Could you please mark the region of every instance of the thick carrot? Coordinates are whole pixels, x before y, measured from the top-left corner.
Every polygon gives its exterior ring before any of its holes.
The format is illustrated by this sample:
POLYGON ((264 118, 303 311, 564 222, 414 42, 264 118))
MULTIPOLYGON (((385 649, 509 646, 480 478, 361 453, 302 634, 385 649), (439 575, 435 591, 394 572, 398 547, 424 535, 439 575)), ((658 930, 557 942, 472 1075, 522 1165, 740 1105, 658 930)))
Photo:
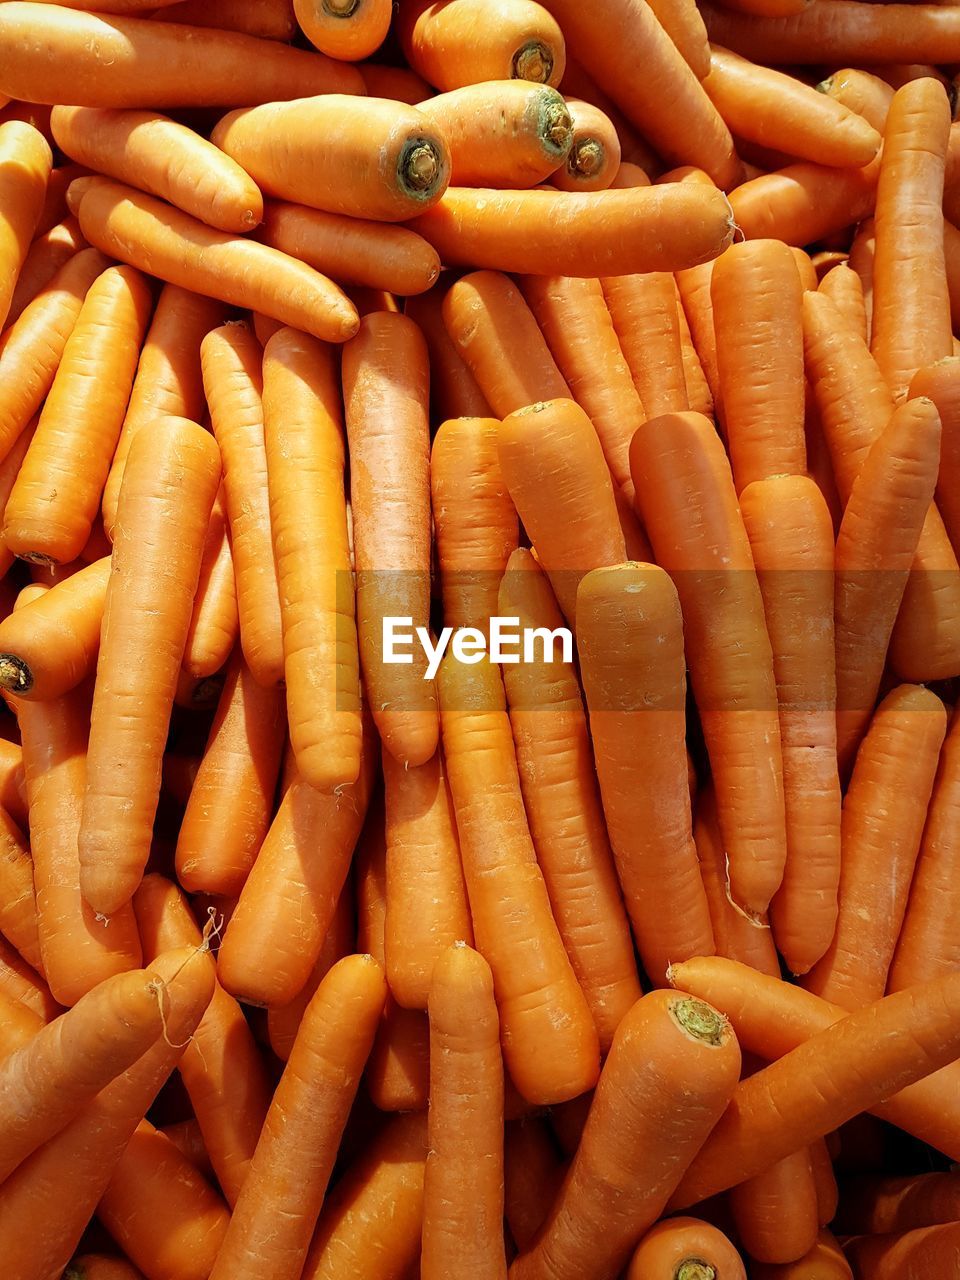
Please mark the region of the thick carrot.
POLYGON ((278 41, 290 42, 296 34, 297 26, 292 0, 179 0, 178 4, 166 4, 152 15, 153 22, 171 22, 194 26, 215 28, 278 41))
POLYGON ((776 171, 755 177, 738 187, 731 195, 730 201, 736 225, 746 239, 768 238, 784 240, 788 244, 800 246, 822 239, 873 213, 880 165, 876 162, 862 168, 838 169, 810 162, 799 162, 776 171))
POLYGON ((288 1061, 268 1111, 261 1135, 210 1280, 241 1280, 242 1276, 276 1280, 297 1274, 302 1267, 324 1198, 342 1135, 383 1007, 387 987, 380 967, 370 956, 358 955, 340 960, 326 975, 307 1008, 288 1061))
POLYGON ((233 558, 229 538, 225 499, 222 482, 211 511, 201 562, 199 580, 182 660, 183 671, 192 678, 203 679, 211 677, 222 669, 234 648, 239 632, 239 619, 233 558))
POLYGON ((111 255, 140 267, 164 280, 234 305, 250 308, 331 341, 344 341, 357 330, 356 310, 337 286, 309 267, 265 245, 217 231, 152 197, 106 179, 81 180, 91 184, 83 191, 77 215, 85 238, 111 255))
POLYGON ((182 416, 198 422, 206 407, 200 364, 200 347, 203 337, 223 320, 223 308, 218 302, 174 285, 165 285, 161 291, 150 328, 146 337, 103 496, 103 517, 106 530, 112 538, 120 486, 130 444, 139 431, 164 416, 182 416))
POLYGON ((399 1004, 408 1008, 426 1009, 433 969, 446 949, 457 941, 472 942, 472 929, 467 902, 453 807, 439 754, 417 768, 405 768, 386 751, 383 755, 386 814, 386 883, 385 950, 386 972, 392 994, 399 1004))
POLYGON ((303 1273, 303 1280, 392 1280, 406 1276, 420 1249, 428 1120, 423 1112, 395 1117, 347 1170, 326 1202, 303 1273))
POLYGON ((514 78, 554 86, 559 84, 565 68, 565 43, 558 24, 543 7, 531 0, 470 0, 455 7, 426 0, 404 0, 398 12, 397 31, 405 58, 415 72, 443 92, 470 84, 514 78))
POLYGON ((491 665, 473 666, 457 663, 451 656, 442 664, 439 678, 444 749, 460 839, 463 865, 477 945, 494 972, 506 1065, 521 1094, 529 1101, 546 1105, 578 1096, 595 1083, 599 1066, 598 1039, 589 1008, 564 950, 535 853, 524 810, 513 740, 499 671, 491 665))
POLYGON ((4 328, 14 324, 25 308, 50 282, 63 265, 87 245, 79 230, 79 224, 71 214, 49 231, 35 238, 24 260, 11 301, 4 328))
POLYGON ((414 628, 428 625, 431 554, 428 399, 429 381, 427 349, 417 326, 403 315, 381 312, 364 317, 358 336, 345 347, 342 370, 347 438, 351 463, 351 500, 357 579, 357 613, 361 667, 374 719, 388 749, 399 761, 414 766, 426 762, 436 751, 439 731, 434 683, 426 680, 426 659, 421 646, 415 644, 412 664, 389 666, 384 662, 384 617, 410 617, 414 628))
POLYGON ((950 308, 944 261, 942 205, 945 157, 950 127, 950 108, 942 88, 932 79, 909 82, 894 95, 885 130, 875 215, 876 252, 874 275, 874 298, 871 349, 896 401, 905 397, 910 381, 918 369, 952 354, 950 308))
POLYGON ((622 1271, 640 1235, 655 1223, 693 1156, 723 1112, 739 1077, 740 1055, 736 1040, 722 1016, 701 1001, 678 998, 674 992, 654 991, 639 1001, 621 1024, 599 1082, 578 1150, 553 1208, 531 1249, 512 1264, 511 1280, 565 1280, 591 1273, 598 1280, 610 1280, 622 1271))
POLYGON ((662 986, 668 965, 677 957, 713 953, 714 938, 693 839, 685 741, 685 670, 682 619, 676 590, 665 572, 651 565, 628 564, 593 571, 582 580, 577 598, 577 623, 581 668, 605 816, 619 876, 644 969, 655 984, 662 986))
MULTIPOLYGON (((242 1010, 218 983, 194 1036, 179 1062, 179 1072, 195 1112, 212 1167, 230 1205, 235 1204, 246 1176, 270 1100, 271 1082, 242 1010)), ((135 895, 134 906, 146 954, 154 959, 170 949, 201 946, 201 933, 178 886, 158 875, 147 875, 135 895)))
POLYGON ((79 839, 81 890, 93 909, 111 915, 133 896, 147 861, 161 778, 162 756, 196 588, 207 525, 220 478, 220 453, 212 437, 187 419, 165 418, 133 439, 119 501, 92 712, 86 788, 79 839))
POLYGON ((843 1252, 829 1231, 822 1230, 812 1249, 802 1258, 792 1263, 781 1265, 757 1265, 751 1268, 751 1277, 755 1280, 853 1280, 853 1274, 843 1252))
POLYGON ((781 751, 773 657, 751 550, 737 503, 732 475, 720 440, 708 419, 688 413, 668 415, 643 424, 634 436, 630 456, 640 512, 660 565, 672 575, 680 598, 693 692, 699 708, 716 785, 720 822, 730 860, 730 886, 735 901, 752 912, 763 912, 781 883, 786 857, 786 846, 781 751))
POLYGON ((17 121, 8 121, 0 125, 0 232, 0 330, 4 327, 20 271, 27 253, 43 208, 46 188, 52 165, 52 155, 49 144, 40 132, 28 124, 17 121))
POLYGON ((192 949, 167 953, 148 970, 163 1004, 164 1024, 161 1034, 138 1060, 97 1094, 78 1116, 23 1163, 3 1184, 0 1193, 0 1234, 5 1246, 5 1263, 24 1280, 42 1280, 59 1275, 67 1265, 126 1146, 154 1098, 177 1063, 212 995, 215 969, 209 957, 192 949), (31 1214, 35 1227, 27 1232, 21 1228, 31 1214))
POLYGON ((656 417, 668 412, 683 411, 689 407, 683 364, 675 281, 669 272, 653 272, 648 274, 608 277, 602 281, 604 297, 646 417, 656 417))
POLYGON ((39 975, 4 938, 0 936, 0 994, 23 1004, 46 1024, 62 1012, 62 1008, 54 999, 45 981, 39 975))
POLYGON ((356 70, 324 57, 236 33, 128 17, 106 17, 62 8, 53 4, 19 3, 0 14, 0 45, 8 54, 0 60, 0 90, 25 100, 60 101, 65 83, 77 105, 100 107, 232 106, 329 93, 362 94, 362 79, 356 70))
POLYGON ((261 236, 267 244, 346 284, 382 289, 404 296, 420 293, 430 288, 438 277, 440 269, 439 257, 431 245, 405 227, 359 219, 279 201, 269 201, 266 206, 261 236))
POLYGON ((895 90, 881 77, 861 69, 847 67, 835 72, 816 86, 817 90, 844 106, 867 121, 874 130, 882 134, 895 90))
POLYGON ((834 531, 829 509, 814 481, 805 476, 776 476, 749 484, 740 495, 741 510, 756 565, 772 648, 778 698, 783 763, 787 856, 783 882, 770 908, 776 942, 792 973, 806 973, 827 950, 835 931, 841 854, 840 841, 841 794, 837 763, 836 699, 837 691, 834 637, 834 531))
POLYGON ((334 59, 353 62, 367 57, 374 53, 384 41, 390 27, 392 12, 392 0, 294 0, 294 9, 300 28, 313 46, 334 59))
POLYGON ((524 276, 520 282, 524 298, 531 309, 572 397, 580 404, 595 427, 614 483, 632 498, 633 486, 629 471, 629 444, 632 433, 644 416, 644 409, 613 323, 600 281, 557 276, 524 276))
POLYGON ((507 193, 492 189, 450 188, 434 207, 408 224, 435 247, 445 263, 526 274, 594 277, 688 268, 713 258, 731 243, 734 226, 729 203, 720 191, 699 190, 677 184, 669 187, 618 189, 597 193, 556 191, 549 188, 507 193))
POLYGON ((435 965, 429 996, 430 1040, 430 1104, 428 1118, 428 1152, 425 1171, 421 1273, 423 1280, 445 1280, 455 1274, 467 1280, 507 1280, 503 1227, 504 1201, 503 1069, 500 1046, 500 1032, 492 973, 484 958, 462 942, 445 949, 435 965))
POLYGON ((864 341, 868 341, 867 316, 862 282, 857 274, 848 264, 838 264, 829 270, 821 279, 818 287, 820 291, 831 300, 840 312, 845 322, 854 328, 864 341))
POLYGON ((82 569, 23 608, 15 611, 0 622, 0 687, 25 700, 48 701, 70 691, 94 671, 99 647, 101 623, 110 569, 110 558, 103 558, 82 569))
POLYGON ((264 427, 273 553, 278 589, 290 736, 300 775, 310 784, 326 789, 355 781, 359 773, 362 731, 360 709, 359 658, 344 486, 344 429, 335 352, 307 336, 285 328, 269 339, 264 355, 264 427))
POLYGON ((532 1115, 507 1124, 505 1134, 504 1168, 505 1215, 512 1239, 521 1252, 528 1249, 549 1212, 564 1176, 564 1167, 545 1121, 532 1115))
POLYGON ((625 561, 626 553, 610 476, 596 432, 586 414, 570 399, 551 399, 510 414, 501 425, 498 435, 499 461, 506 485, 569 624, 575 624, 578 583, 589 570, 625 561))
POLYGON ((23 834, 6 810, 0 807, 0 932, 16 949, 27 963, 39 972, 43 968, 39 940, 35 894, 33 860, 23 834))
POLYGON ((747 61, 714 44, 711 48, 711 70, 703 85, 726 122, 739 137, 783 151, 792 156, 825 165, 860 168, 873 160, 881 145, 881 134, 854 111, 791 76, 747 61))
MULTIPOLYGON (((618 174, 621 162, 621 146, 614 124, 601 109, 588 102, 568 97, 567 106, 572 122, 572 141, 566 156, 550 177, 551 184, 563 191, 601 191, 609 188, 618 174)), ((467 182, 455 179, 458 185, 472 185, 467 182)), ((497 185, 491 182, 482 185, 497 185)))
POLYGON ((625 1280, 747 1280, 741 1257, 728 1238, 716 1227, 704 1221, 687 1217, 677 1217, 659 1223, 644 1235, 632 1257, 625 1280))
POLYGON ((219 951, 218 968, 221 981, 231 993, 251 1002, 277 1007, 291 1001, 308 980, 335 911, 369 801, 377 759, 371 726, 366 723, 358 780, 331 793, 319 792, 297 777, 286 791, 245 885, 219 951))
POLYGON ((735 482, 739 491, 752 482, 776 475, 802 475, 806 469, 804 426, 804 383, 801 303, 803 291, 792 252, 777 240, 761 239, 734 245, 715 262, 711 286, 723 415, 735 482))

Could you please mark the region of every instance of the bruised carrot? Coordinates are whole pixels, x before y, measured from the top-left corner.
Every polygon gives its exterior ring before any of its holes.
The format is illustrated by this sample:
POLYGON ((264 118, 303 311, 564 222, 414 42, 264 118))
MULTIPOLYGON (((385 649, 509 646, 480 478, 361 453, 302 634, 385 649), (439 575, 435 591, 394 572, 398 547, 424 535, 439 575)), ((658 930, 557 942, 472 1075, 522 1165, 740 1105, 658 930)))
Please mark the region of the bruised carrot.
MULTIPOLYGON (((563 191, 601 191, 609 188, 617 175, 621 162, 621 148, 615 127, 607 115, 593 104, 576 99, 566 99, 572 122, 572 142, 566 157, 551 175, 551 184, 563 191)), ((459 181, 456 185, 471 185, 459 181)))
POLYGON ((674 280, 669 272, 653 272, 645 274, 605 278, 602 282, 605 299, 646 417, 657 417, 664 413, 686 410, 689 405, 684 374, 674 280))
POLYGON ((645 1234, 634 1253, 625 1280, 718 1280, 722 1277, 731 1280, 747 1280, 741 1257, 730 1241, 719 1229, 704 1221, 686 1217, 678 1217, 661 1222, 645 1234))
POLYGON ((736 224, 746 239, 767 238, 784 240, 787 244, 800 246, 815 242, 873 213, 880 165, 874 162, 864 168, 839 170, 811 162, 799 162, 776 171, 755 177, 740 186, 732 193, 730 202, 736 224))
POLYGON ((321 56, 232 32, 120 16, 106 17, 44 3, 20 3, 0 15, 0 43, 6 50, 18 49, 18 55, 0 59, 0 89, 18 98, 56 102, 62 98, 64 85, 70 83, 70 96, 76 105, 98 107, 232 106, 329 93, 362 94, 363 82, 357 70, 321 56))
POLYGON ((24 260, 11 301, 4 329, 14 324, 25 308, 50 282, 59 270, 78 252, 86 246, 77 221, 71 214, 62 222, 56 225, 48 232, 35 238, 24 260))
POLYGON ((186 419, 165 418, 133 440, 121 488, 91 719, 87 783, 79 838, 82 892, 93 909, 111 915, 133 896, 147 860, 160 783, 162 755, 199 574, 204 538, 220 476, 220 453, 211 436, 186 419))
POLYGON ((183 671, 195 680, 209 678, 222 669, 234 647, 239 631, 239 620, 233 559, 228 533, 228 523, 222 483, 212 508, 201 560, 200 574, 182 660, 183 671))
POLYGON ((139 266, 169 283, 261 312, 330 341, 343 341, 357 330, 356 310, 337 286, 309 267, 263 244, 214 230, 150 196, 104 178, 79 180, 90 184, 79 193, 78 217, 85 238, 112 256, 139 266))
POLYGON ((46 139, 34 127, 19 121, 8 121, 0 125, 0 164, 2 171, 0 182, 0 273, 0 330, 4 327, 22 264, 26 256, 43 207, 46 188, 52 165, 52 153, 46 139))
POLYGON ((27 963, 39 972, 43 968, 39 940, 35 894, 33 860, 22 833, 6 810, 0 807, 0 932, 16 949, 27 963))
POLYGON ((279 597, 289 729, 298 769, 307 783, 326 788, 356 781, 360 766, 361 736, 358 642, 344 488, 344 427, 334 352, 305 335, 283 328, 269 340, 264 356, 264 426, 272 543, 279 597))

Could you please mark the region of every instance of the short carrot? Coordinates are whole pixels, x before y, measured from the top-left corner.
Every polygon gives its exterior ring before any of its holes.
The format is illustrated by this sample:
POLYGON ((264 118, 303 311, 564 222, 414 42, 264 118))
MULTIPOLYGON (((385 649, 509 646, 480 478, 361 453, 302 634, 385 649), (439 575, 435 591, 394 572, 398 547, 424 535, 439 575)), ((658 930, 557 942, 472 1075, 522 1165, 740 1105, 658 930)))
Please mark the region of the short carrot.
POLYGON ((365 58, 376 52, 385 39, 391 23, 392 5, 389 0, 294 0, 294 9, 299 26, 313 46, 334 59, 352 62, 365 58))
POLYGON ((201 679, 209 678, 222 669, 234 648, 239 632, 239 619, 233 558, 229 538, 225 499, 222 482, 212 508, 203 550, 197 591, 195 597, 182 660, 183 671, 192 678, 201 679))
POLYGON ((689 406, 683 366, 675 282, 669 272, 652 272, 639 275, 607 277, 602 282, 604 297, 646 417, 657 417, 664 413, 686 410, 689 406))
POLYGON ((46 187, 52 165, 52 153, 46 139, 30 125, 17 121, 8 121, 0 125, 0 163, 2 170, 0 181, 0 272, 0 330, 4 327, 21 267, 29 249, 43 206, 46 187))
POLYGON ((355 781, 359 772, 362 734, 359 679, 359 657, 344 485, 344 429, 335 352, 308 336, 283 328, 268 341, 263 360, 264 392, 263 410, 270 526, 278 590, 289 729, 299 772, 308 783, 325 788, 355 781))
POLYGON ((787 244, 800 246, 823 239, 872 213, 875 204, 879 165, 875 162, 865 167, 839 170, 811 162, 799 162, 771 173, 761 174, 740 186, 730 195, 735 223, 746 239, 767 238, 784 240, 787 244))
POLYGON ((35 894, 33 859, 23 834, 6 810, 0 807, 0 932, 16 949, 27 963, 39 972, 43 968, 39 940, 35 894))
POLYGON ((577 627, 581 667, 605 817, 629 916, 644 968, 655 985, 662 985, 669 964, 678 957, 713 953, 713 932, 693 839, 685 742, 685 671, 682 618, 677 592, 665 571, 651 565, 627 564, 594 571, 582 579, 577 597, 577 627))
POLYGON ((661 1222, 645 1234, 634 1253, 625 1280, 718 1280, 722 1277, 731 1280, 746 1280, 746 1273, 740 1256, 728 1238, 716 1227, 704 1221, 687 1217, 678 1217, 661 1222))
POLYGON ((613 183, 621 164, 621 146, 614 124, 602 110, 590 103, 568 97, 567 104, 572 121, 572 142, 566 157, 550 177, 551 184, 563 191, 600 191, 608 189, 613 183))
POLYGON ((133 896, 147 860, 161 778, 162 755, 197 583, 205 533, 220 477, 220 453, 211 436, 189 420, 168 417, 133 439, 119 501, 92 712, 86 786, 79 839, 81 891, 93 909, 111 915, 133 896))
POLYGON ((77 221, 72 215, 68 215, 64 220, 42 235, 37 236, 32 243, 23 262, 12 297, 4 328, 13 325, 25 308, 50 282, 59 270, 77 253, 86 246, 77 221))

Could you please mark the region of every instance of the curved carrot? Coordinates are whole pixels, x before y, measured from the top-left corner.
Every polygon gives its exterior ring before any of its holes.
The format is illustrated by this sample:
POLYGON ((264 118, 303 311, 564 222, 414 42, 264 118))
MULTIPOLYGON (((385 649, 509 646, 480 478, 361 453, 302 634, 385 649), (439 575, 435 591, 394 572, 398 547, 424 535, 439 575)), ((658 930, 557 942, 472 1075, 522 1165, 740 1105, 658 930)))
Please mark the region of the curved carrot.
POLYGON ((804 427, 804 381, 801 308, 803 292, 792 252, 777 240, 754 240, 733 246, 715 262, 711 286, 723 415, 737 491, 754 481, 781 474, 803 475, 806 470, 804 427))
POLYGON ((248 307, 331 341, 344 341, 357 330, 356 310, 338 287, 311 268, 266 245, 211 229, 171 206, 108 179, 93 178, 82 192, 77 215, 85 238, 111 255, 139 266, 166 281, 237 306, 248 307))
POLYGON ((43 208, 46 189, 52 165, 52 155, 49 144, 40 132, 27 123, 11 120, 0 125, 0 209, 0 330, 4 327, 22 264, 26 256, 43 208))
MULTIPOLYGON (((553 172, 550 181, 558 189, 566 191, 601 191, 609 188, 618 174, 621 162, 621 146, 615 127, 609 117, 599 108, 588 102, 567 98, 567 104, 573 127, 571 146, 564 160, 553 172)), ((471 185, 465 182, 457 185, 471 185)))
POLYGON ((803 1257, 795 1262, 783 1265, 758 1265, 751 1268, 751 1276, 758 1280, 853 1280, 853 1274, 843 1252, 829 1231, 822 1230, 812 1249, 803 1257))
POLYGON ((367 57, 374 53, 384 41, 390 27, 392 12, 392 0, 294 0, 294 9, 300 28, 314 47, 333 58, 353 62, 367 57))
POLYGON ((112 539, 121 480, 130 446, 138 431, 165 416, 182 416, 198 422, 206 409, 200 363, 200 348, 203 337, 223 319, 223 307, 215 301, 172 284, 162 288, 143 348, 103 496, 103 515, 105 528, 112 539))
POLYGON ((439 277, 440 263, 436 250, 406 227, 363 220, 274 200, 267 203, 260 234, 267 244, 346 284, 382 289, 404 296, 420 293, 430 288, 439 277))
POLYGON ((731 243, 734 227, 729 203, 720 191, 698 190, 675 183, 669 187, 614 189, 603 192, 561 192, 547 188, 518 192, 503 192, 492 189, 450 188, 431 210, 413 219, 409 225, 435 247, 445 263, 527 274, 593 277, 687 268, 714 258, 731 243))
POLYGON ((292 0, 179 0, 179 2, 165 5, 151 15, 154 22, 171 22, 194 26, 209 27, 277 41, 290 42, 296 34, 297 24, 292 0))
POLYGON ((412 665, 389 667, 383 661, 383 618, 391 615, 411 618, 413 627, 428 625, 430 578, 430 518, 428 400, 428 356, 420 331, 404 316, 383 312, 364 317, 358 336, 345 347, 342 370, 347 438, 351 465, 351 498, 357 578, 357 611, 361 666, 372 713, 385 745, 397 759, 412 766, 426 762, 436 750, 439 731, 434 683, 425 680, 426 659, 420 646, 415 645, 412 665))
POLYGON ((730 1241, 719 1229, 704 1221, 687 1217, 677 1217, 660 1223, 647 1232, 637 1247, 626 1274, 626 1280, 727 1280, 747 1280, 741 1257, 730 1241))
POLYGON ((577 588, 582 577, 592 569, 621 563, 627 556, 616 508, 611 480, 595 430, 586 415, 571 399, 555 399, 513 412, 502 423, 497 437, 500 466, 508 489, 569 624, 574 626, 577 608, 577 588))
POLYGON ((257 681, 269 688, 283 680, 284 662, 279 590, 272 549, 262 393, 261 348, 246 324, 229 323, 209 332, 201 343, 201 359, 204 387, 214 434, 223 460, 223 480, 237 588, 240 640, 246 662, 257 681))
POLYGON ((228 521, 222 483, 212 508, 201 560, 200 574, 182 660, 183 672, 195 679, 208 679, 222 669, 234 647, 239 633, 239 619, 234 566, 228 531, 228 521))
POLYGON ((4 328, 14 324, 25 308, 50 282, 59 270, 77 253, 86 246, 77 221, 72 215, 68 215, 64 220, 42 235, 38 235, 33 241, 24 260, 11 301, 4 328))
POLYGON ((405 57, 414 71, 442 92, 470 84, 515 78, 554 86, 558 85, 565 69, 565 44, 560 28, 545 8, 531 0, 470 0, 464 5, 435 4, 432 0, 404 0, 398 14, 397 31, 405 57))
POLYGON ((110 568, 109 556, 85 567, 23 608, 18 609, 0 622, 0 686, 24 700, 49 701, 69 692, 94 671, 99 648, 101 624, 110 568))
POLYGON ((307 782, 324 789, 355 781, 359 773, 362 730, 360 710, 359 657, 344 488, 344 431, 335 353, 308 336, 283 328, 269 340, 264 355, 264 427, 273 555, 277 579, 290 736, 299 771, 307 782))
POLYGON ((6 810, 0 807, 0 932, 16 949, 27 963, 39 972, 42 968, 35 894, 33 860, 23 834, 6 810))
POLYGON ((942 206, 945 159, 950 127, 950 108, 942 88, 930 78, 905 84, 893 97, 886 125, 876 204, 873 326, 871 348, 896 401, 903 399, 916 370, 952 354, 950 308, 943 255, 943 221, 942 206))
POLYGON ((837 264, 821 278, 818 289, 831 300, 840 312, 845 322, 856 330, 865 342, 868 341, 867 316, 862 282, 856 272, 849 265, 837 264))
POLYGON ((421 1274, 424 1280, 447 1280, 453 1273, 467 1280, 506 1280, 507 1273, 502 1222, 504 1210, 503 1102, 504 1081, 500 1047, 500 1032, 491 968, 479 954, 460 941, 442 952, 434 968, 429 997, 431 1079, 428 1124, 428 1152, 425 1171, 421 1274))
POLYGON ((120 495, 93 704, 87 766, 87 783, 79 838, 82 893, 93 909, 111 915, 132 897, 148 858, 160 782, 162 755, 197 583, 206 530, 220 477, 220 453, 211 436, 186 419, 166 418, 133 439, 120 495))
POLYGON ((513 741, 499 672, 492 665, 468 666, 448 658, 441 666, 439 679, 444 747, 477 946, 494 972, 506 1065, 521 1094, 531 1102, 546 1104, 577 1096, 595 1083, 599 1064, 598 1039, 589 1008, 574 975, 552 915, 543 876, 537 864, 524 809, 513 741))
POLYGON ((6 51, 19 51, 0 60, 0 89, 24 100, 60 101, 66 83, 76 105, 99 107, 233 106, 320 94, 364 92, 358 71, 316 53, 309 53, 237 33, 129 17, 106 17, 43 3, 20 3, 0 16, 0 44, 6 51))
POLYGON ((782 884, 770 907, 776 943, 792 973, 806 973, 828 948, 835 931, 840 864, 841 791, 837 765, 837 687, 834 635, 834 533, 830 512, 813 479, 799 476, 777 476, 751 483, 740 494, 741 510, 756 566, 772 648, 778 696, 783 764, 787 844, 787 860, 782 884))
POLYGON ((725 1108, 739 1077, 740 1055, 736 1040, 724 1019, 708 1005, 665 991, 654 991, 641 999, 621 1024, 603 1070, 580 1143, 555 1205, 530 1251, 520 1256, 511 1269, 511 1280, 571 1280, 588 1272, 607 1279, 620 1273, 640 1235, 655 1223, 686 1168, 725 1108))
POLYGON ((602 280, 604 297, 646 417, 657 417, 664 413, 685 410, 689 407, 683 367, 675 283, 669 272, 653 272, 648 274, 610 277, 602 280))
POLYGON ((875 205, 879 166, 876 161, 862 168, 837 169, 810 162, 801 162, 751 179, 732 192, 730 202, 736 224, 746 239, 768 238, 782 240, 791 245, 802 246, 822 239, 871 214, 875 205))
POLYGON ((685 670, 682 620, 677 593, 666 572, 651 565, 627 564, 591 572, 581 582, 577 598, 577 629, 582 673, 605 816, 628 911, 644 968, 655 985, 662 985, 668 965, 677 957, 713 953, 714 938, 693 840, 685 742, 685 670))
POLYGON ((735 901, 752 912, 763 912, 781 883, 786 857, 781 749, 772 654, 758 581, 727 458, 712 424, 697 414, 671 414, 645 423, 634 436, 630 456, 639 509, 660 565, 672 575, 680 598, 693 692, 699 707, 716 786, 720 822, 730 860, 730 887, 735 901))
POLYGON ((885 127, 887 117, 895 90, 881 77, 861 69, 847 67, 835 72, 816 86, 817 90, 836 101, 867 121, 875 131, 882 133, 885 127))
POLYGON ((294 1274, 303 1265, 335 1161, 339 1144, 383 1008, 386 987, 381 969, 370 956, 356 955, 340 960, 326 975, 308 1006, 274 1097, 222 1246, 210 1275, 212 1280, 240 1280, 243 1276, 275 1280, 294 1274))

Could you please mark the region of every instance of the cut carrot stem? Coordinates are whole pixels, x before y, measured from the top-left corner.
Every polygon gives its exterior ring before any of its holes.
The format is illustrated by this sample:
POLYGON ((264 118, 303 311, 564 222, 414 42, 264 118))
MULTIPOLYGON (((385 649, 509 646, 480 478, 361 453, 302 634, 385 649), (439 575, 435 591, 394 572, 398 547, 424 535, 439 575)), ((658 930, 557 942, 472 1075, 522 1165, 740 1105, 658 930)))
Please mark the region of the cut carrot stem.
POLYGON ((727 1277, 731 1280, 746 1280, 746 1273, 739 1254, 730 1241, 718 1228, 704 1221, 687 1217, 678 1217, 660 1223, 647 1232, 634 1252, 625 1280, 715 1280, 719 1277, 727 1277))
MULTIPOLYGON (((550 179, 553 185, 563 191, 599 191, 608 189, 616 178, 621 162, 621 147, 615 126, 608 116, 596 105, 569 97, 567 103, 572 122, 572 141, 567 155, 550 179)), ((471 185, 463 181, 457 185, 471 185)))

